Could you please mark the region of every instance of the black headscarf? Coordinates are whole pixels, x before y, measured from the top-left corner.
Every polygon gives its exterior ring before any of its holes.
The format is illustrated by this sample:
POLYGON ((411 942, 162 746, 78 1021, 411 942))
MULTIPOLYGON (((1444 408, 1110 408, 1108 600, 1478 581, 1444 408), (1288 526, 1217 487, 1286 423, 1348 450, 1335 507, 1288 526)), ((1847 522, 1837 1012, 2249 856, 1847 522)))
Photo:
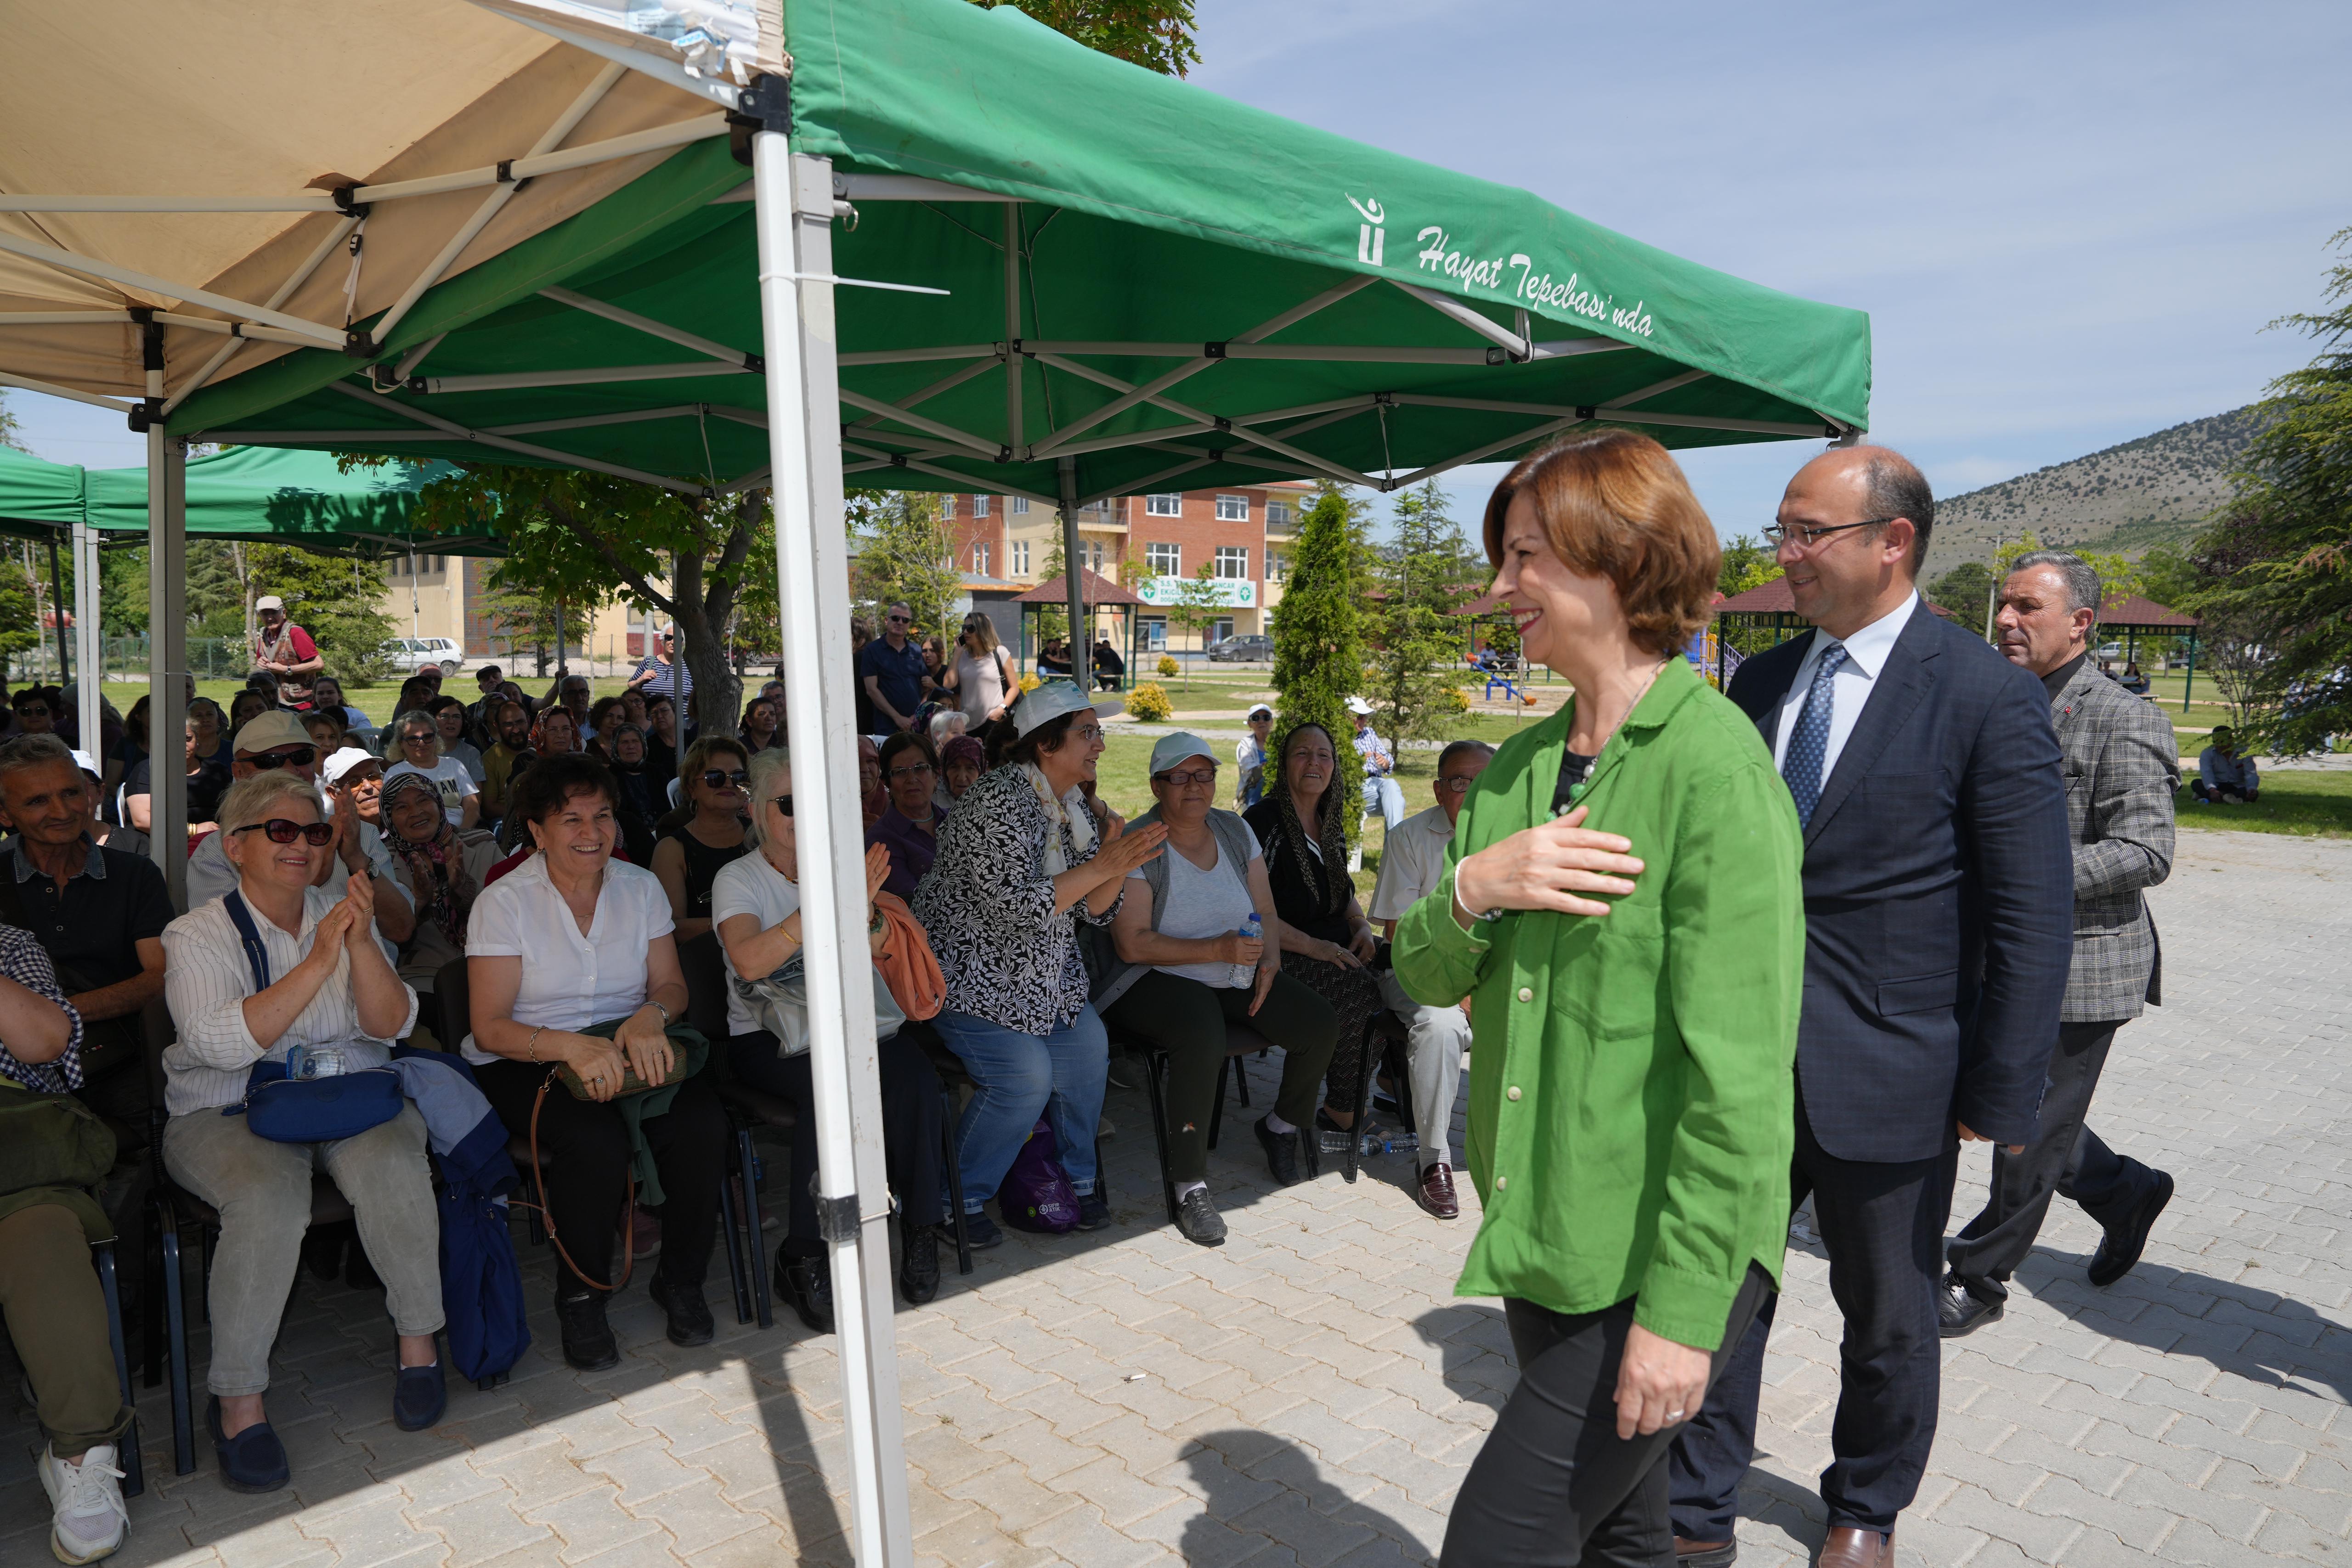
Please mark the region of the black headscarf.
POLYGON ((1293 726, 1283 737, 1273 753, 1274 780, 1268 791, 1276 804, 1284 842, 1299 865, 1302 883, 1314 892, 1322 915, 1338 915, 1344 911, 1354 887, 1345 870, 1348 855, 1336 794, 1340 791, 1339 753, 1328 728, 1308 720, 1293 726), (1310 841, 1290 791, 1286 763, 1289 741, 1308 727, 1324 734, 1334 753, 1334 770, 1320 804, 1319 859, 1308 846, 1310 841))

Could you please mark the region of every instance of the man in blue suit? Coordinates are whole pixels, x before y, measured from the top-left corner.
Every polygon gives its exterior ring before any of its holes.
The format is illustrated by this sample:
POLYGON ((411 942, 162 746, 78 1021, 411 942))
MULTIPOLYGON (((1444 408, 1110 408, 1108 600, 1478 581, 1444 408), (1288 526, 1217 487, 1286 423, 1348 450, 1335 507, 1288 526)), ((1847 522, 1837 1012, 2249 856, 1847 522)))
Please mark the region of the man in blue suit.
MULTIPOLYGON (((1844 1328, 1832 1463, 1819 1479, 1830 1527, 1819 1568, 1893 1568, 1895 1516, 1913 1500, 1934 1439, 1940 1379, 1937 1295, 1958 1141, 1989 1139, 2015 1151, 2032 1138, 2072 954, 2072 861, 2060 752, 2042 685, 1969 632, 1940 620, 1915 589, 1933 521, 1933 497, 1916 467, 1886 448, 1835 448, 1806 465, 1789 484, 1771 534, 1797 609, 1817 630, 1743 663, 1727 694, 1756 721, 1793 794, 1805 835, 1806 970, 1799 1042, 1792 1203, 1811 1195, 1844 1328)), ((1738 1487, 1749 1466, 1771 1303, 1768 1302, 1675 1448, 1671 1475, 1677 1554, 1685 1568, 1718 1568, 1733 1560, 1738 1487)))

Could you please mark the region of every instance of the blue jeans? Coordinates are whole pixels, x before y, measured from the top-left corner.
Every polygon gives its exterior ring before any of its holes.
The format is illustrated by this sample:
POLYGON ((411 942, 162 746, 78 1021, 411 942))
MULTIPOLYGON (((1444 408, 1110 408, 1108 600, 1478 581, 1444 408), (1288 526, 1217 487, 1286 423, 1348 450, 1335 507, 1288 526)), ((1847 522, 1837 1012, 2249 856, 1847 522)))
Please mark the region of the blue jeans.
POLYGON ((1394 831, 1406 818, 1405 801, 1401 787, 1393 777, 1367 775, 1364 780, 1363 799, 1366 810, 1378 810, 1383 818, 1388 831, 1394 831))
POLYGON ((1078 1195, 1092 1194, 1097 1185, 1096 1137, 1105 1093, 1108 1051, 1107 1030, 1091 1004, 1067 1024, 1043 1037, 1024 1033, 977 1016, 943 1009, 931 1022, 975 1081, 975 1090, 958 1129, 958 1156, 966 1211, 974 1214, 995 1191, 1043 1113, 1055 1136, 1058 1160, 1078 1195))

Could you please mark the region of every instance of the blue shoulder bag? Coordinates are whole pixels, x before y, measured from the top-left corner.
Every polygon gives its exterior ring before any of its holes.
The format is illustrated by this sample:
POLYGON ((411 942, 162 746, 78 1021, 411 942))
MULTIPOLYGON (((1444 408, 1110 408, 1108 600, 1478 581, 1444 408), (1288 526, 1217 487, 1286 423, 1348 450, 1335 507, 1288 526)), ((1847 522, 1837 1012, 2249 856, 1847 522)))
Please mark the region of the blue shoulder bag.
MULTIPOLYGON (((303 1144, 331 1142, 357 1135, 398 1115, 405 1100, 399 1076, 388 1068, 374 1068, 321 1077, 297 1076, 286 1062, 262 1060, 250 1068, 243 1103, 225 1108, 223 1115, 246 1115, 250 1132, 272 1141, 303 1144)), ((266 950, 242 894, 233 890, 223 898, 224 907, 237 931, 254 976, 257 994, 271 984, 266 950)))

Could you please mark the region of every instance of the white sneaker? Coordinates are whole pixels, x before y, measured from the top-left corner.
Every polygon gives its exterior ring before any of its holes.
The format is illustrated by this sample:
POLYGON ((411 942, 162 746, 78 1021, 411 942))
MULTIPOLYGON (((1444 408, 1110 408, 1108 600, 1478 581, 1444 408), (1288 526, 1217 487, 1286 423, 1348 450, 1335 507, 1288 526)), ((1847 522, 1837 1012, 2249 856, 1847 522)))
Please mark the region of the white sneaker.
POLYGON ((52 1551, 59 1562, 69 1564, 86 1564, 111 1555, 122 1545, 129 1515, 118 1484, 123 1472, 114 1467, 117 1450, 113 1444, 92 1445, 79 1465, 58 1459, 52 1448, 45 1448, 37 1468, 44 1488, 54 1505, 52 1551))

